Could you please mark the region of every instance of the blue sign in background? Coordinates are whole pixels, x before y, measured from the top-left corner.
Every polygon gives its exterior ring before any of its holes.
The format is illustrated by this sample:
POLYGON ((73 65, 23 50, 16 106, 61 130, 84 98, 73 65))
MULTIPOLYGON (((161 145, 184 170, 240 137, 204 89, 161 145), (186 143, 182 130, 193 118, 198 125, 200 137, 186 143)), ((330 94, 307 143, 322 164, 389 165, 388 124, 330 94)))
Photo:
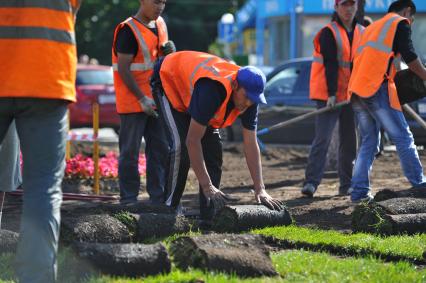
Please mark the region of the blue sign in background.
MULTIPOLYGON (((291 8, 291 4, 297 1, 283 0, 258 0, 258 16, 263 18, 286 15, 290 13, 291 8)), ((334 10, 334 6, 335 0, 299 0, 300 5, 303 7, 303 14, 331 14, 334 10)), ((386 13, 389 6, 394 0, 366 0, 365 13, 386 13)), ((414 0, 418 12, 426 12, 426 0, 414 0)))

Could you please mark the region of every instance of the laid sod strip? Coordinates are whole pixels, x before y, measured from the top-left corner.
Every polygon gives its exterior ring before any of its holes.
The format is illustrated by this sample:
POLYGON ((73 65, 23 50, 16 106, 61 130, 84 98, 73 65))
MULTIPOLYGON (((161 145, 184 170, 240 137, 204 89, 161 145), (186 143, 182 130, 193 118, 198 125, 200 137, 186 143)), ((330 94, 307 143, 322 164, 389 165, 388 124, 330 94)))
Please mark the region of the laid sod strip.
POLYGON ((407 234, 426 233, 426 199, 412 198, 403 198, 394 198, 379 202, 363 203, 356 207, 352 215, 352 229, 356 232, 360 232, 373 233, 387 235, 407 234))
MULTIPOLYGON (((143 283, 154 283, 167 282, 180 283, 193 282, 232 283, 236 282, 251 283, 257 282, 262 283, 290 282, 323 282, 338 283, 345 282, 349 283, 354 282, 371 282, 386 283, 390 282, 397 283, 416 282, 420 283, 426 281, 426 270, 417 271, 415 267, 406 262, 390 263, 384 263, 380 260, 369 258, 350 258, 340 259, 329 255, 325 253, 317 253, 305 251, 288 251, 277 253, 272 255, 273 262, 280 275, 279 277, 267 278, 244 279, 231 275, 226 275, 219 273, 206 273, 199 270, 193 270, 186 272, 175 269, 168 275, 151 276, 143 279, 143 283)), ((89 279, 88 283, 101 283, 112 282, 119 283, 130 282, 132 283, 141 282, 141 279, 129 279, 121 278, 101 277, 89 279)))
MULTIPOLYGON (((426 270, 417 270, 415 266, 405 262, 391 263, 385 263, 379 260, 371 258, 350 258, 340 259, 325 253, 292 250, 272 254, 272 261, 280 276, 269 278, 264 277, 251 279, 243 279, 233 275, 227 275, 219 273, 205 272, 198 270, 192 270, 185 272, 173 268, 171 274, 153 276, 141 278, 111 277, 93 273, 84 278, 78 278, 79 272, 74 269, 82 266, 78 261, 70 262, 70 253, 63 249, 59 254, 59 275, 58 282, 65 283, 71 282, 94 283, 122 283, 126 282, 133 283, 140 282, 157 283, 170 282, 177 283, 196 282, 229 283, 240 282, 249 283, 304 282, 328 282, 333 283, 348 282, 377 282, 381 283, 396 282, 426 282, 426 270)), ((0 255, 0 282, 17 282, 13 275, 12 265, 14 257, 10 254, 0 255)))
POLYGON ((382 201, 393 198, 409 197, 418 198, 426 198, 426 189, 410 189, 402 191, 398 191, 387 189, 385 189, 380 191, 375 195, 374 200, 377 201, 382 201))
POLYGON ((343 255, 370 255, 393 261, 398 260, 407 260, 414 263, 420 264, 424 264, 426 261, 423 257, 423 253, 426 249, 426 234, 410 236, 400 236, 382 237, 374 235, 361 233, 353 234, 345 234, 334 231, 316 230, 293 226, 277 227, 267 228, 251 231, 254 233, 269 236, 271 243, 283 248, 300 248, 318 251, 327 251, 334 254, 343 255))

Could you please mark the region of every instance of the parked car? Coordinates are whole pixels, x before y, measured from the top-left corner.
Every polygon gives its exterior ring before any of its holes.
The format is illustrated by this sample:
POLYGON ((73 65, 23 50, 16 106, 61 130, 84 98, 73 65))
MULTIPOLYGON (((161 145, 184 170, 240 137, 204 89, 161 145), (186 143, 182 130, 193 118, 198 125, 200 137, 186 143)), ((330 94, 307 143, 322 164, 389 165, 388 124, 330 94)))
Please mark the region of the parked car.
POLYGON ((116 111, 115 98, 115 92, 113 82, 113 72, 111 66, 97 65, 87 65, 79 64, 77 68, 76 88, 77 96, 77 102, 69 105, 70 115, 70 127, 92 127, 92 123, 93 119, 92 114, 92 104, 96 102, 99 104, 99 121, 100 127, 112 127, 117 131, 120 125, 119 117, 116 111))
MULTIPOLYGON (((268 128, 273 125, 315 110, 317 104, 309 99, 310 71, 311 70, 312 58, 299 58, 284 62, 267 75, 267 83, 265 89, 265 94, 268 104, 260 106, 258 121, 258 129, 268 128)), ((274 130, 267 134, 260 136, 260 141, 271 143, 300 144, 311 144, 315 131, 315 118, 311 117, 286 127, 274 130)), ((426 131, 416 122, 411 117, 406 115, 407 121, 415 138, 416 144, 426 144, 426 131)), ((235 124, 221 131, 225 141, 238 141, 242 140, 242 129, 238 120, 235 124)), ((416 112, 426 119, 426 98, 410 104, 416 112)))

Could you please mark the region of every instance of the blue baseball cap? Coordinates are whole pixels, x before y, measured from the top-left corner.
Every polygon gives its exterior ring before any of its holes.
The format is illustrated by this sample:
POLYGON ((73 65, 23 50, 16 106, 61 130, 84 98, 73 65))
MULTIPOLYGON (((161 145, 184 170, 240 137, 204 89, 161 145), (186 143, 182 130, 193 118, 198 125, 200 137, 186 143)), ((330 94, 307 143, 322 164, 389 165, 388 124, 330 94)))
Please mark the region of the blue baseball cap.
POLYGON ((246 90, 247 97, 255 104, 267 104, 264 94, 264 90, 266 82, 266 78, 262 71, 257 68, 253 66, 247 66, 239 69, 237 73, 237 80, 238 84, 246 90))

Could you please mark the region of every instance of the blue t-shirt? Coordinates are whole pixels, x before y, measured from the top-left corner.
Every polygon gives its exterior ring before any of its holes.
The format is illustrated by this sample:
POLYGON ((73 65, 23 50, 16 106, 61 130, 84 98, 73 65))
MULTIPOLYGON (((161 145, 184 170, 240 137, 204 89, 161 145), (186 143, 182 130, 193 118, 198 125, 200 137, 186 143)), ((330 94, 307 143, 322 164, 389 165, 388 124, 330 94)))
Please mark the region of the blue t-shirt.
MULTIPOLYGON (((202 125, 208 126, 209 121, 213 118, 215 113, 226 98, 226 90, 222 84, 214 80, 206 78, 200 78, 195 84, 188 111, 192 118, 202 125)), ((243 127, 249 130, 256 130, 257 125, 258 109, 257 104, 254 104, 239 116, 241 120, 243 127)), ((231 98, 227 105, 226 118, 235 107, 235 106, 231 98)))

